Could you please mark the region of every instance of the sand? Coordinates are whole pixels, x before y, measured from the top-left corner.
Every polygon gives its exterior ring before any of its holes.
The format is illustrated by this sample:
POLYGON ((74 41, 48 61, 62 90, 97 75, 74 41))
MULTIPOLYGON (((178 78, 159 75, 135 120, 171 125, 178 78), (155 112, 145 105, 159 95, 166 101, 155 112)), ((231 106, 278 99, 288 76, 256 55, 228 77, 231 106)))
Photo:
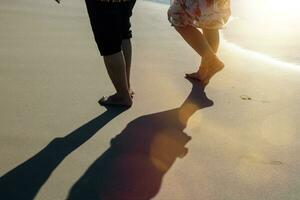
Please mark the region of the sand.
POLYGON ((299 125, 300 111, 299 107, 300 95, 299 66, 291 65, 241 49, 223 40, 219 55, 226 64, 225 69, 214 77, 203 93, 202 88, 184 79, 184 73, 195 71, 200 60, 170 26, 166 18, 167 6, 140 0, 136 5, 132 22, 134 34, 134 59, 132 68, 132 84, 135 91, 134 106, 126 111, 107 111, 96 102, 102 96, 114 92, 93 38, 83 0, 65 1, 61 6, 51 1, 16 0, 12 1, 2 0, 0 8, 0 92, 0 121, 1 125, 0 144, 0 199, 21 195, 23 199, 40 199, 44 200, 63 199, 93 199, 100 196, 124 195, 162 200, 201 199, 231 200, 252 199, 288 200, 300 198, 300 160, 298 154, 300 150, 299 125), (111 139, 118 135, 116 141, 111 146, 111 139))

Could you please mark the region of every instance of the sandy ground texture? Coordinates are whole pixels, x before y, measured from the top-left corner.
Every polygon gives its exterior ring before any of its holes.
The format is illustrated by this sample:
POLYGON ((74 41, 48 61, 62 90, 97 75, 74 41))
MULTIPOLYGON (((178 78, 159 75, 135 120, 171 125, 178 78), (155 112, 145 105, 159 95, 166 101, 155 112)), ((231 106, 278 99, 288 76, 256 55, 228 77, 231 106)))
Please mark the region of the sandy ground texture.
POLYGON ((34 199, 49 200, 72 199, 119 199, 196 200, 202 199, 217 200, 243 200, 247 199, 286 200, 300 200, 300 135, 299 82, 300 68, 248 52, 224 41, 220 50, 220 56, 226 64, 225 69, 214 77, 205 89, 198 84, 184 79, 184 73, 195 71, 200 60, 168 23, 166 16, 167 6, 143 1, 137 2, 133 16, 134 46, 134 59, 132 69, 132 84, 136 93, 133 106, 130 110, 106 109, 96 104, 99 98, 114 91, 96 47, 88 20, 85 4, 83 0, 64 1, 62 6, 50 1, 18 0, 0 0, 0 121, 1 125, 0 144, 0 199, 34 199))

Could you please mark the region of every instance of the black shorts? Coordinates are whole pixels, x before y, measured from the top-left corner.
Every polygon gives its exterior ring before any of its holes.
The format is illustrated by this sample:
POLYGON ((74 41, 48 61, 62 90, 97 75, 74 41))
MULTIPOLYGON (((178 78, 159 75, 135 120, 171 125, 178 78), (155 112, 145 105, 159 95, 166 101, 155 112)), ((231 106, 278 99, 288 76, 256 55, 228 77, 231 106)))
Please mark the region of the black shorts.
POLYGON ((103 2, 95 0, 86 0, 87 9, 89 14, 90 20, 96 43, 97 43, 101 55, 105 56, 114 54, 121 51, 122 40, 126 39, 130 39, 132 37, 130 18, 132 15, 132 10, 135 4, 135 0, 131 0, 126 2, 103 2))

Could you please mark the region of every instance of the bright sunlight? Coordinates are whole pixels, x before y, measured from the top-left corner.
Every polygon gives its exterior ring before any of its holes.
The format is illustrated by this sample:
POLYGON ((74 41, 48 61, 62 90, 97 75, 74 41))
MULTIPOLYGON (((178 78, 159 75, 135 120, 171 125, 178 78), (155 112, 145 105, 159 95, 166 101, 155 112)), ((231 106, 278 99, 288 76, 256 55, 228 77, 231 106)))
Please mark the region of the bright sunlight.
POLYGON ((278 14, 283 14, 287 16, 294 16, 299 15, 300 3, 300 1, 298 0, 287 0, 283 1, 279 0, 260 0, 265 3, 265 8, 271 12, 271 13, 278 14))

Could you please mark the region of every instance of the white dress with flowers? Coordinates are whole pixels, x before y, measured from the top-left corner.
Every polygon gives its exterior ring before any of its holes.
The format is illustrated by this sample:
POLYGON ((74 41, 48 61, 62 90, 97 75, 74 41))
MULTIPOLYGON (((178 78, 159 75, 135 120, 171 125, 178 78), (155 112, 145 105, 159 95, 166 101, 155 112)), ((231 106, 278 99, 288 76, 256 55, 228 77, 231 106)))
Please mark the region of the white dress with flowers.
POLYGON ((223 27, 226 23, 231 15, 230 6, 230 0, 173 0, 170 7, 168 11, 168 16, 169 20, 173 26, 182 27, 190 25, 198 28, 209 29, 219 29, 223 27))

